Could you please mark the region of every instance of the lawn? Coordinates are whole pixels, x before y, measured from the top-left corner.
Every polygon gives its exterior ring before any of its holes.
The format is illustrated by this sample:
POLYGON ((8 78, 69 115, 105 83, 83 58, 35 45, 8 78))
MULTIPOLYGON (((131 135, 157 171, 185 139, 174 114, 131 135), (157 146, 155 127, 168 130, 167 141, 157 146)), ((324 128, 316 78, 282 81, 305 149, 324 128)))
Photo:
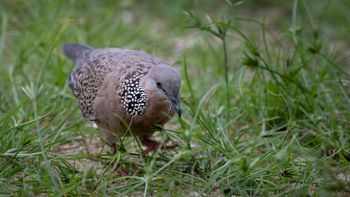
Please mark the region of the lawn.
POLYGON ((124 0, 119 1, 37 0, 3 0, 0 4, 0 196, 309 196, 350 196, 350 0, 305 0, 283 1, 274 0, 218 1, 146 1, 124 0), (74 66, 63 54, 62 47, 64 43, 83 43, 99 48, 114 47, 141 50, 166 60, 178 70, 182 78, 182 117, 175 117, 154 137, 163 143, 178 144, 174 150, 158 150, 144 157, 141 148, 133 137, 124 137, 115 156, 105 151, 102 133, 89 122, 83 120, 78 104, 68 87, 67 79, 74 66), (128 176, 120 176, 120 168, 129 170, 128 176))

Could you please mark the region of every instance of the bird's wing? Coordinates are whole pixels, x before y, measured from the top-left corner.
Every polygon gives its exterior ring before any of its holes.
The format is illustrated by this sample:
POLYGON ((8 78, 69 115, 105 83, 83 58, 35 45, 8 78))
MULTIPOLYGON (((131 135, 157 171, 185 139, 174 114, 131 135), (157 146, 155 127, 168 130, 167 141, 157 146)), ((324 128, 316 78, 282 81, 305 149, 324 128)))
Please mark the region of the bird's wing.
POLYGON ((97 92, 105 78, 107 74, 111 72, 113 68, 114 64, 112 60, 113 54, 105 53, 97 53, 92 51, 85 56, 83 60, 75 61, 78 63, 70 76, 69 75, 68 84, 74 95, 78 100, 84 119, 92 121, 96 119, 95 114, 93 110, 93 102, 96 96, 97 92))

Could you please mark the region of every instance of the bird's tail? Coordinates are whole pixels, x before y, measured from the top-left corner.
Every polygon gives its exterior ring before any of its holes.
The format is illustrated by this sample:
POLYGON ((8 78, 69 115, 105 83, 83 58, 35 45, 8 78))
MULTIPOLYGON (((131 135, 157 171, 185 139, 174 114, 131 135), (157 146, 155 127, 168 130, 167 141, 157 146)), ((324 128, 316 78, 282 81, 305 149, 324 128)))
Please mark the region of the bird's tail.
POLYGON ((89 46, 78 44, 74 44, 68 43, 70 44, 65 44, 63 47, 64 54, 75 63, 77 63, 77 60, 83 56, 81 55, 83 55, 93 50, 93 48, 89 46))

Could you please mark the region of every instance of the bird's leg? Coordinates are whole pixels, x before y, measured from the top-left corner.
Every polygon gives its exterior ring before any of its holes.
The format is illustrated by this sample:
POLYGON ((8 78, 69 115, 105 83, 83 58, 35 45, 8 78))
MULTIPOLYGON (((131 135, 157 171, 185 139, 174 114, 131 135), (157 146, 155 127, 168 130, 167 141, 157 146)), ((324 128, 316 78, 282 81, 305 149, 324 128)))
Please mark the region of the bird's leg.
MULTIPOLYGON (((124 176, 128 176, 129 174, 129 170, 119 165, 121 164, 117 163, 114 163, 113 167, 112 168, 113 171, 117 172, 118 175, 123 177, 124 176)), ((109 145, 110 147, 111 153, 112 155, 116 155, 117 151, 117 147, 116 143, 113 143, 109 145)), ((109 169, 107 168, 105 172, 109 169)))
POLYGON ((148 153, 153 151, 159 148, 170 150, 170 149, 174 149, 177 145, 164 146, 160 147, 161 145, 162 144, 158 142, 150 139, 146 137, 145 137, 141 139, 141 144, 147 148, 143 151, 142 150, 142 155, 147 155, 148 153))
MULTIPOLYGON (((108 131, 108 130, 104 130, 106 131, 104 132, 106 145, 109 146, 110 150, 108 152, 112 154, 114 156, 116 155, 118 148, 120 149, 120 147, 118 147, 117 149, 117 143, 119 143, 119 141, 115 134, 108 131)), ((128 176, 129 172, 128 169, 123 168, 125 167, 120 166, 119 161, 118 163, 114 163, 112 167, 112 171, 116 171, 119 176, 128 176)), ((104 173, 106 173, 109 168, 110 170, 110 167, 108 167, 105 171, 104 173)), ((121 152, 123 149, 122 147, 121 152)))
POLYGON ((113 155, 114 155, 118 152, 117 151, 116 143, 114 143, 110 145, 110 148, 113 155))
POLYGON ((122 177, 128 176, 129 175, 129 171, 126 169, 119 169, 118 171, 118 175, 122 177))
POLYGON ((147 148, 142 152, 142 156, 143 155, 149 154, 148 153, 153 151, 159 148, 160 144, 159 142, 149 139, 145 137, 146 138, 142 138, 141 140, 141 144, 147 148))
POLYGON ((117 144, 119 141, 115 133, 112 132, 108 130, 104 129, 103 130, 105 144, 109 146, 110 150, 108 152, 110 151, 114 156, 117 152, 117 144))

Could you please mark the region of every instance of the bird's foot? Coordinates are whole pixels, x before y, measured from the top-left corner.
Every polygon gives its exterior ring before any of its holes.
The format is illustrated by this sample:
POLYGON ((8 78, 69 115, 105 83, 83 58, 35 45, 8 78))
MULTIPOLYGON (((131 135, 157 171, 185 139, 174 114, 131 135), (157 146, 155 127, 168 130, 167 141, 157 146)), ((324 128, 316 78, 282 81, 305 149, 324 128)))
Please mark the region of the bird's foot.
POLYGON ((112 143, 114 144, 110 145, 110 148, 113 155, 114 155, 118 152, 117 151, 116 143, 112 143))
POLYGON ((129 175, 129 171, 127 169, 119 167, 119 168, 116 169, 118 175, 122 177, 128 176, 129 175))
POLYGON ((146 147, 146 149, 142 151, 142 155, 147 155, 148 153, 153 151, 159 148, 168 150, 172 150, 177 147, 177 144, 171 145, 165 145, 161 146, 161 143, 158 142, 147 138, 144 138, 141 140, 141 144, 146 147))

